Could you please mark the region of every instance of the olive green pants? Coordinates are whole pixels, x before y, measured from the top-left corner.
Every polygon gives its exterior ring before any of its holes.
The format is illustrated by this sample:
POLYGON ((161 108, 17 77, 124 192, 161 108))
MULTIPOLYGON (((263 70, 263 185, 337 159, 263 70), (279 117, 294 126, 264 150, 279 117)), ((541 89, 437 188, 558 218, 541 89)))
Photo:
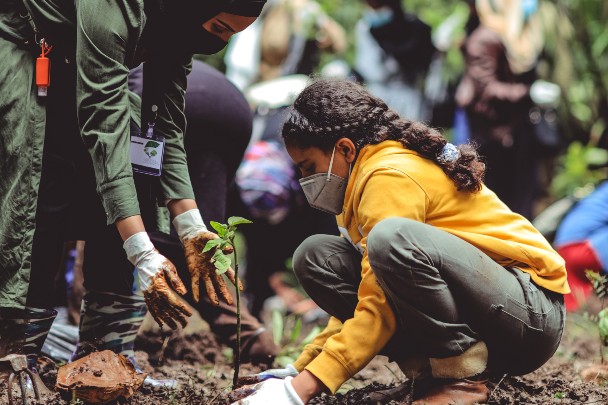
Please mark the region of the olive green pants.
MULTIPOLYGON (((500 266, 478 248, 451 234, 426 224, 403 218, 388 218, 378 223, 368 235, 367 244, 370 265, 390 303, 398 322, 398 330, 382 353, 395 360, 418 356, 442 358, 460 355, 480 339, 488 345, 490 371, 498 373, 525 374, 538 368, 552 356, 560 343, 565 319, 563 296, 537 286, 525 272, 500 266)), ((294 269, 299 280, 307 292, 320 307, 343 322, 353 317, 358 300, 358 286, 361 280, 361 254, 344 238, 326 235, 315 235, 304 241, 294 254, 294 269)))

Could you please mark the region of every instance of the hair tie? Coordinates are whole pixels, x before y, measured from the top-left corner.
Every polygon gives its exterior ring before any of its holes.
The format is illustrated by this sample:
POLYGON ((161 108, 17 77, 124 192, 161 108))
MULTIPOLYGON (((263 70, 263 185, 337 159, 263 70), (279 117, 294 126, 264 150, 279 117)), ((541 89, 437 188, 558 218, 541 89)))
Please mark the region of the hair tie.
POLYGON ((440 153, 437 157, 437 163, 443 164, 456 161, 460 156, 460 152, 456 146, 451 143, 446 143, 443 147, 440 153))

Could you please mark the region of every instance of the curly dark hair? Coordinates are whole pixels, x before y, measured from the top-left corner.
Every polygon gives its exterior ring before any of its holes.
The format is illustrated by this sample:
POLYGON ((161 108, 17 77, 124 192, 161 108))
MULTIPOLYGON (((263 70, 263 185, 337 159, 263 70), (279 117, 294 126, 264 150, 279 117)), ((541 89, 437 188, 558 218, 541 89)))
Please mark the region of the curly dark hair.
POLYGON ((486 165, 481 162, 475 148, 471 144, 457 146, 461 155, 454 161, 440 163, 437 159, 447 141, 438 131, 418 122, 411 121, 401 117, 387 106, 385 102, 369 93, 361 86, 353 82, 338 80, 318 80, 303 90, 296 100, 282 131, 286 145, 302 148, 317 147, 323 150, 331 150, 339 138, 346 137, 353 142, 358 152, 366 145, 377 144, 387 140, 399 141, 407 148, 435 161, 455 184, 458 190, 476 192, 481 190, 486 165))

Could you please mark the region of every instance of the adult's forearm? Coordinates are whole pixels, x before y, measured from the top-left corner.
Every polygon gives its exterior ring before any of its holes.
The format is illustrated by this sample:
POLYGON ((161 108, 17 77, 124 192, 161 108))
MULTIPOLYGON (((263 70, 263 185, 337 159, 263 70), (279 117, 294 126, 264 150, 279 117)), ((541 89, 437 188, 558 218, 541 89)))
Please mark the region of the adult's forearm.
POLYGON ((171 218, 175 218, 176 216, 181 214, 192 209, 196 209, 197 207, 196 203, 194 199, 175 199, 169 200, 166 204, 171 216, 171 218))
POLYGON ((142 219, 140 215, 135 215, 116 221, 116 226, 121 237, 123 241, 124 241, 133 235, 139 232, 144 232, 145 228, 142 219))

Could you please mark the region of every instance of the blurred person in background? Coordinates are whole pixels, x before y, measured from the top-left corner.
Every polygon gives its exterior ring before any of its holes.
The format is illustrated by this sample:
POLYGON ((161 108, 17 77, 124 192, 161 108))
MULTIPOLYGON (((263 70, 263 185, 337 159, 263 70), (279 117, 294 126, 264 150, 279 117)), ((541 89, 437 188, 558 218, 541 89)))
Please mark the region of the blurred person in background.
POLYGON ((344 53, 347 46, 345 33, 342 27, 327 15, 323 11, 315 0, 270 0, 267 5, 261 18, 246 30, 236 36, 228 47, 225 58, 226 68, 226 75, 239 89, 243 90, 256 83, 292 74, 300 74, 309 75, 315 71, 319 65, 321 52, 336 54, 344 53))
MULTIPOLYGON (((260 317, 266 299, 278 293, 288 311, 293 310, 298 300, 306 298, 293 289, 285 269, 294 250, 307 236, 317 233, 338 233, 333 216, 315 211, 308 206, 297 183, 298 174, 285 150, 280 133, 285 116, 284 111, 290 104, 289 96, 279 103, 272 100, 273 94, 266 94, 267 100, 250 101, 255 111, 253 138, 242 165, 237 174, 235 190, 231 193, 230 213, 253 219, 253 224, 241 228, 246 244, 245 280, 252 313, 260 317)), ((267 84, 270 90, 276 82, 278 92, 289 93, 289 83, 298 82, 297 75, 311 75, 319 66, 321 53, 340 54, 346 50, 346 36, 342 27, 327 15, 315 0, 275 0, 268 3, 260 19, 249 28, 236 36, 227 49, 225 60, 227 78, 245 92, 253 86, 267 84)))
POLYGON ((415 15, 404 11, 400 0, 366 0, 366 7, 362 18, 356 25, 356 50, 355 69, 365 82, 370 92, 386 101, 389 106, 403 116, 415 120, 425 120, 429 118, 423 92, 424 80, 435 50, 431 37, 431 28, 415 15))
MULTIPOLYGON (((536 0, 477 0, 470 10, 478 16, 479 24, 469 35, 464 44, 465 72, 456 92, 456 101, 458 106, 465 109, 472 142, 478 143, 480 155, 485 158, 487 168, 485 183, 514 211, 531 220, 533 214, 534 201, 538 191, 538 167, 540 159, 534 147, 534 129, 528 115, 533 105, 530 94, 536 79, 536 66, 543 47, 543 36, 538 14, 536 0)), ((476 25, 476 18, 471 18, 472 25, 476 25)))
POLYGON ((558 227, 553 244, 560 255, 565 259, 568 272, 568 282, 573 292, 565 296, 566 310, 575 311, 586 302, 593 291, 593 287, 586 275, 587 269, 605 276, 608 269, 608 182, 604 180, 593 192, 576 203, 568 212, 558 227))

